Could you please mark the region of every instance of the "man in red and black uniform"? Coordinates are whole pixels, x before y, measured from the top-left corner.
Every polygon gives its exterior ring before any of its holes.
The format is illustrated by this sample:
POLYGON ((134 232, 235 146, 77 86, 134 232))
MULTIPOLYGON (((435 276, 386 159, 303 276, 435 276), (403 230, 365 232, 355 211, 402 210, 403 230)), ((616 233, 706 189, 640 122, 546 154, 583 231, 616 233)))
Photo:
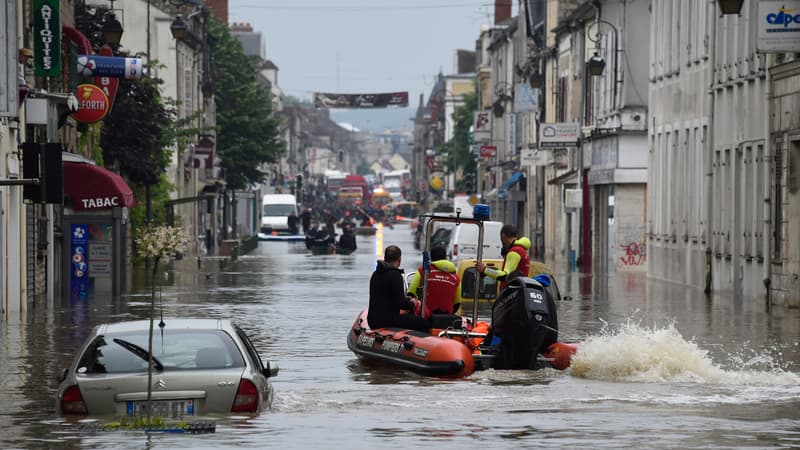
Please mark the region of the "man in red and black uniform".
MULTIPOLYGON (((428 286, 424 317, 429 318, 431 313, 454 314, 454 301, 460 280, 457 274, 456 266, 446 259, 446 248, 437 245, 431 249, 431 269, 427 279, 428 286)), ((421 266, 414 275, 406 295, 417 297, 417 292, 423 281, 423 269, 421 266)))
POLYGON ((506 286, 507 282, 520 276, 528 277, 530 268, 530 257, 528 253, 531 243, 527 237, 519 237, 518 232, 516 227, 507 223, 501 228, 500 235, 501 241, 503 245, 502 254, 504 255, 503 268, 499 270, 488 267, 482 262, 476 263, 476 270, 480 273, 501 281, 500 291, 506 286))
POLYGON ((400 268, 401 258, 401 251, 399 247, 391 245, 384 250, 384 261, 377 261, 377 267, 370 280, 370 291, 368 315, 367 320, 370 328, 396 328, 411 329, 426 332, 430 332, 430 323, 425 319, 413 314, 418 303, 417 299, 411 300, 407 299, 404 290, 403 272, 400 268), (409 314, 401 314, 401 310, 409 311, 409 314))

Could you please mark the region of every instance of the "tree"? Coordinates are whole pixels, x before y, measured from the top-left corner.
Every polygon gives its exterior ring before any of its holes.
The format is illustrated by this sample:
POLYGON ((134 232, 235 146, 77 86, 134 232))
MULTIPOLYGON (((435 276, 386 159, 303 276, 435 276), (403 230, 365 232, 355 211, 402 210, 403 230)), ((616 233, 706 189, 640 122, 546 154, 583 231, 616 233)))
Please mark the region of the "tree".
MULTIPOLYGON (((453 114, 454 124, 454 134, 452 139, 446 143, 442 150, 447 154, 446 164, 449 172, 458 173, 460 168, 461 173, 466 174, 474 173, 476 169, 476 164, 475 157, 471 150, 471 142, 469 142, 469 130, 472 125, 474 113, 477 109, 477 95, 475 92, 462 95, 463 104, 456 107, 453 114)), ((469 180, 463 178, 456 181, 458 190, 468 190, 466 185, 469 180)))
POLYGON ((271 111, 270 92, 257 81, 257 60, 245 55, 239 41, 232 36, 227 28, 215 20, 209 20, 208 29, 212 39, 212 57, 215 68, 215 89, 217 136, 216 148, 225 172, 227 187, 234 189, 242 189, 252 183, 260 183, 267 179, 266 165, 277 161, 280 154, 286 149, 280 137, 279 120, 271 111))

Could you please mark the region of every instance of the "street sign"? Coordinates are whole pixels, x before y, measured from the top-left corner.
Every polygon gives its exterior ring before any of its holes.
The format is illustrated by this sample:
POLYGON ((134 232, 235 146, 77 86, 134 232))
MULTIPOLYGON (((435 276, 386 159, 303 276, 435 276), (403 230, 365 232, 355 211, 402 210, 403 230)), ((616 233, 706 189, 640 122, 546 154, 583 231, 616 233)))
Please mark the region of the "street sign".
POLYGON ((497 146, 484 145, 480 147, 479 152, 479 156, 482 157, 492 157, 496 156, 497 150, 497 146))

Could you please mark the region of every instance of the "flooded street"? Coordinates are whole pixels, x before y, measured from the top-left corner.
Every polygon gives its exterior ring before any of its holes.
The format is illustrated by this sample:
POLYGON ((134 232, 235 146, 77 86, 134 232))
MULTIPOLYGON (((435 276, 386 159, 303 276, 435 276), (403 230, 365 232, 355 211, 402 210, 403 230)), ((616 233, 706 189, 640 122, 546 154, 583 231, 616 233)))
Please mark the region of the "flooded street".
POLYGON ((702 292, 630 275, 607 280, 572 274, 556 274, 564 300, 558 303, 561 339, 584 341, 570 371, 479 371, 466 379, 444 380, 362 365, 346 347, 346 335, 356 316, 368 303, 368 281, 383 246, 394 243, 403 249, 403 266, 408 273, 422 262, 406 224, 373 236, 358 238, 359 251, 352 255, 312 256, 301 242, 261 242, 257 250, 236 260, 179 261, 164 277, 160 303, 165 321, 174 316, 231 318, 249 333, 263 358, 278 362, 273 410, 254 418, 232 417, 217 422, 216 433, 207 435, 147 434, 140 432, 84 432, 54 414, 58 371, 67 365, 85 336, 97 322, 145 318, 149 307, 149 289, 119 300, 95 299, 88 303, 33 310, 26 321, 7 318, 0 330, 0 384, 3 394, 0 412, 0 448, 353 448, 443 446, 466 448, 798 448, 800 440, 800 310, 767 308, 762 304, 742 303, 720 295, 708 299, 702 292))

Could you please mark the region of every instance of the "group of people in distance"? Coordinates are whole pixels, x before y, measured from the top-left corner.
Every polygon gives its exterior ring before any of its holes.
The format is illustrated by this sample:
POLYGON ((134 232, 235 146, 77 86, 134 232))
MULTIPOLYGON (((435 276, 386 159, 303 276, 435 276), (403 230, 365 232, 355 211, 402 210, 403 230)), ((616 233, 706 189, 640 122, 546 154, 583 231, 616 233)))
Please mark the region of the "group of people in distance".
MULTIPOLYGON (((446 250, 439 245, 431 249, 431 267, 427 279, 427 286, 425 311, 421 311, 418 290, 423 280, 423 267, 417 270, 407 291, 404 287, 403 272, 400 268, 402 256, 401 248, 391 244, 384 250, 384 260, 378 262, 375 270, 371 277, 368 315, 367 320, 370 328, 402 328, 428 332, 431 328, 430 318, 433 313, 454 314, 454 301, 460 281, 454 264, 446 259, 446 250)), ((504 257, 502 268, 499 270, 487 267, 483 262, 476 263, 476 269, 479 273, 501 281, 501 291, 508 281, 519 276, 528 276, 530 261, 528 251, 531 242, 528 238, 519 236, 515 226, 507 224, 501 228, 500 235, 503 246, 502 253, 504 257)))

